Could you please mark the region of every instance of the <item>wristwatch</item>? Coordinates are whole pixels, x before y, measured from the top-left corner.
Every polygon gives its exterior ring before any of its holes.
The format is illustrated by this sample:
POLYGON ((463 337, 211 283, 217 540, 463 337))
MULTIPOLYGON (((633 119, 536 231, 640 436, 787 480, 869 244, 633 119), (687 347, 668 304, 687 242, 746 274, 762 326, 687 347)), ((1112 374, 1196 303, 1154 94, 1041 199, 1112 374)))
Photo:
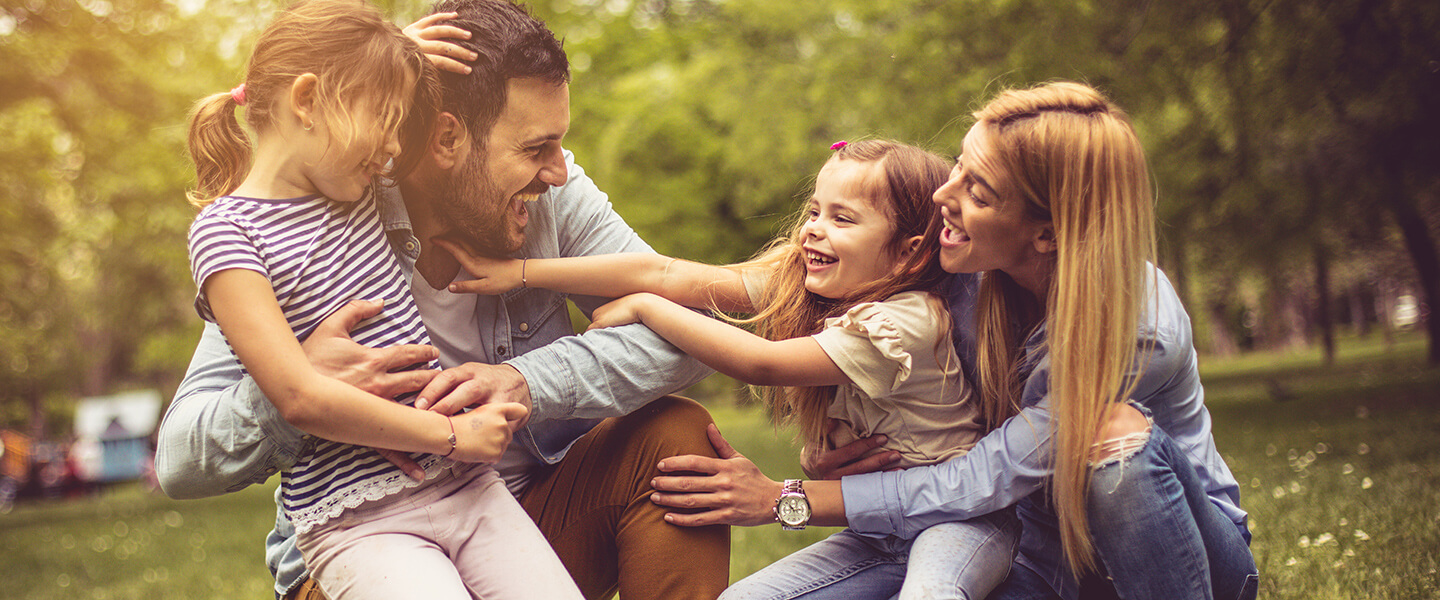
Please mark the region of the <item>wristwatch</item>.
POLYGON ((795 479, 785 480, 782 493, 776 502, 774 509, 777 520, 782 526, 782 530, 793 531, 805 529, 811 517, 811 508, 803 488, 801 480, 795 479))

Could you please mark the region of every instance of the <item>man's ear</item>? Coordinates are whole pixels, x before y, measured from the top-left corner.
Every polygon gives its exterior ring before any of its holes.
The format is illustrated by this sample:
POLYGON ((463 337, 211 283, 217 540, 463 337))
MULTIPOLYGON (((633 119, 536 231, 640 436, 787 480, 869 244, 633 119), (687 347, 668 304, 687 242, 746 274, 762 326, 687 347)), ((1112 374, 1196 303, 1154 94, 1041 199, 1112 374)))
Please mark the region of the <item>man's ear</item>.
POLYGON ((429 150, 434 158, 437 167, 443 170, 448 170, 455 167, 468 150, 468 131, 463 125, 451 112, 441 112, 436 118, 429 145, 429 150))
POLYGON ((312 73, 305 73, 293 79, 289 94, 289 98, 291 111, 299 121, 302 128, 308 131, 312 128, 316 117, 316 92, 318 85, 318 77, 312 73))
POLYGON ((1056 252, 1058 247, 1054 230, 1053 223, 1047 222, 1037 228, 1033 242, 1034 249, 1041 254, 1048 254, 1056 252))

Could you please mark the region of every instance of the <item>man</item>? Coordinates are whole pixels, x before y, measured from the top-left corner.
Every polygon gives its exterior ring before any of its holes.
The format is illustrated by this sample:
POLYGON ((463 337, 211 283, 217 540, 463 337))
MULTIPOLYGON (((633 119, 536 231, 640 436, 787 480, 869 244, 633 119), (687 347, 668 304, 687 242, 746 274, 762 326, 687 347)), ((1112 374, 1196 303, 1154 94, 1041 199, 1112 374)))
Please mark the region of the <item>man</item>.
MULTIPOLYGON (((469 62, 469 74, 443 73, 444 105, 419 165, 397 188, 382 190, 380 207, 389 240, 411 280, 411 288, 435 347, 368 349, 349 341, 348 330, 381 308, 376 302, 356 302, 333 314, 304 344, 309 359, 323 372, 383 397, 420 389, 418 405, 449 414, 466 407, 518 401, 530 408, 530 418, 496 468, 544 533, 588 599, 619 593, 625 598, 714 598, 728 581, 729 531, 723 526, 696 529, 671 526, 662 520, 663 509, 648 500, 649 482, 660 459, 681 454, 713 454, 704 434, 710 417, 697 403, 673 397, 651 400, 694 383, 709 371, 640 325, 573 336, 564 297, 546 290, 522 289, 496 297, 449 294, 445 285, 468 276, 433 240, 442 236, 492 255, 540 258, 648 250, 560 145, 568 128, 568 60, 552 32, 522 9, 502 0, 453 0, 438 5, 435 12, 458 12, 454 19, 427 17, 406 30, 429 52, 469 62), (391 370, 426 359, 438 351, 444 374, 391 370), (440 37, 463 37, 456 47, 440 37)), ((230 355, 217 327, 207 325, 189 370, 160 428, 156 467, 164 490, 177 499, 215 495, 262 482, 308 449, 312 438, 286 424, 230 355)), ((267 541, 267 561, 276 577, 277 597, 322 597, 306 575, 291 527, 282 514, 267 541)), ((604 300, 574 298, 588 312, 604 300)), ((392 459, 410 472, 414 464, 391 452, 392 459)))

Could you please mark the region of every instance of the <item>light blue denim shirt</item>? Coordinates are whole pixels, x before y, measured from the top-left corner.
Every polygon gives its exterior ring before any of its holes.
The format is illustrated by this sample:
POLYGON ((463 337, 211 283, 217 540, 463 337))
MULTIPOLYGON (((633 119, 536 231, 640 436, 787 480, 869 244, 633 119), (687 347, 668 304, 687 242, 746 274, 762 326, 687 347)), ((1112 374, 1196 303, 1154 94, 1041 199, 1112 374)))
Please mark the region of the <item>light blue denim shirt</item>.
MULTIPOLYGON (((1050 474, 1050 419, 1048 393, 1049 359, 1040 352, 1045 336, 1043 327, 1026 342, 1031 370, 1023 391, 1021 412, 981 439, 969 453, 938 465, 844 477, 841 485, 849 527, 862 533, 910 538, 933 524, 970 518, 1007 507, 1027 498, 1020 510, 1049 509, 1041 489, 1050 474)), ((1132 399, 1150 410, 1155 422, 1187 453, 1212 502, 1240 528, 1245 526, 1246 513, 1239 508, 1239 487, 1216 448, 1211 432, 1211 418, 1204 405, 1190 321, 1166 275, 1156 269, 1154 292, 1140 326, 1140 350, 1137 363, 1148 359, 1132 399)), ((979 276, 957 275, 946 291, 955 325, 955 343, 973 381, 975 352, 974 302, 979 276)), ((1055 532, 1025 530, 1022 547, 1050 549, 1044 553, 1023 552, 1019 559, 1048 580, 1064 598, 1073 598, 1077 592, 1074 581, 1063 571, 1058 534, 1037 540, 1055 532)))
MULTIPOLYGON (((512 291, 500 296, 477 296, 474 308, 485 356, 468 357, 473 362, 510 364, 525 377, 534 404, 529 423, 516 436, 516 442, 540 461, 556 463, 576 440, 604 418, 627 414, 660 396, 679 391, 712 372, 640 324, 574 335, 563 294, 533 288, 512 291)), ((158 434, 156 468, 162 488, 173 498, 200 498, 234 491, 263 482, 311 448, 311 438, 288 424, 240 367, 216 326, 207 324, 185 377, 165 415, 158 434)), ((566 151, 567 182, 546 192, 530 205, 526 241, 516 256, 539 258, 652 251, 613 209, 608 200, 566 151)), ((290 524, 277 510, 277 522, 266 543, 267 562, 276 577, 276 594, 282 595, 307 577, 290 524)), ((381 221, 408 277, 421 249, 397 189, 381 190, 381 221)), ((569 296, 587 314, 608 299, 569 296)))

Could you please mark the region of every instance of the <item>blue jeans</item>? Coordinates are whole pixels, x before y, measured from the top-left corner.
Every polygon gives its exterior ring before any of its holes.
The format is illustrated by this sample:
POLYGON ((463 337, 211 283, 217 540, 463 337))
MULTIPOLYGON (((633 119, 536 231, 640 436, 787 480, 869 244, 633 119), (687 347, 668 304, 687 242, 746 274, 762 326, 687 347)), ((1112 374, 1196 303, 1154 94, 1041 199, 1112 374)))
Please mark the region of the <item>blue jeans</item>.
MULTIPOLYGON (((1090 530, 1103 574, 1087 576, 1079 582, 1079 598, 1254 599, 1257 593, 1258 573, 1249 546, 1248 529, 1231 521, 1211 502, 1187 457, 1162 430, 1152 424, 1150 434, 1143 447, 1129 455, 1093 468, 1088 506, 1090 530)), ((990 598, 994 600, 1053 599, 1062 597, 1041 573, 1019 564, 990 598)), ((1063 564, 1057 536, 1052 545, 1023 544, 1022 552, 1031 564, 1063 564), (1049 556, 1031 556, 1048 545, 1049 556)), ((1054 523, 1036 523, 1035 530, 1054 530, 1054 523)), ((1039 515, 1041 511, 1026 511, 1027 515, 1039 515)), ((1032 527, 1028 518, 1024 527, 1032 527)))
POLYGON ((857 598, 876 599, 981 599, 1003 580, 1013 561, 1020 525, 1010 509, 966 521, 937 524, 921 532, 913 541, 895 537, 873 538, 845 530, 792 554, 734 584, 721 595, 721 600, 762 599, 849 600, 857 598))

